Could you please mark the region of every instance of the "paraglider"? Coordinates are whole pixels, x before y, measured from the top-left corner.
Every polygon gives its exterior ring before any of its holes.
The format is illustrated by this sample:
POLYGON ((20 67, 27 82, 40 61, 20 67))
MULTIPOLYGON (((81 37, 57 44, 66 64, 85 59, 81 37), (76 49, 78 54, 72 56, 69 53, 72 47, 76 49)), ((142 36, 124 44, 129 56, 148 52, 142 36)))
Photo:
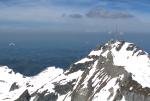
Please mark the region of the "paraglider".
POLYGON ((9 46, 15 46, 16 44, 11 42, 10 44, 9 42, 9 46))

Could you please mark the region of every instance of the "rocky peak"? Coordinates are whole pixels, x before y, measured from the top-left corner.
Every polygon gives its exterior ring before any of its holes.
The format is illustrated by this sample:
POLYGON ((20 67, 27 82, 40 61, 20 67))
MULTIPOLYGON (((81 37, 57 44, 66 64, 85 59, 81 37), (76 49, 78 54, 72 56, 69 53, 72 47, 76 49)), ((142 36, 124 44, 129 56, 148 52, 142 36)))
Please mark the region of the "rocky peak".
POLYGON ((96 49, 92 50, 89 55, 71 65, 69 69, 63 72, 63 70, 55 67, 50 67, 45 70, 39 74, 33 77, 29 77, 21 78, 20 76, 10 82, 4 78, 3 78, 8 86, 9 89, 12 88, 11 91, 2 92, 1 96, 2 100, 7 101, 12 101, 17 99, 17 101, 150 101, 150 63, 149 54, 144 51, 136 46, 135 44, 124 41, 119 41, 109 40, 106 44, 97 46, 96 49), (14 97, 15 94, 18 97, 14 97))

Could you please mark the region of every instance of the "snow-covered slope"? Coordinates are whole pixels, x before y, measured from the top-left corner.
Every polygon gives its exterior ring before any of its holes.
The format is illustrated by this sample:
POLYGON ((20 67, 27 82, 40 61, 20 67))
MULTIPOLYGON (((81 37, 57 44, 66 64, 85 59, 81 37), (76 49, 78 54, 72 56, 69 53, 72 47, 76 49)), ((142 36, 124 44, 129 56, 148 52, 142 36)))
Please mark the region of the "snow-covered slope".
POLYGON ((65 71, 59 68, 49 67, 37 75, 32 77, 26 77, 21 74, 17 73, 10 69, 6 66, 0 66, 0 101, 150 101, 150 59, 148 53, 137 47, 135 44, 123 41, 116 41, 110 40, 105 45, 99 46, 96 49, 92 50, 88 56, 82 59, 71 65, 69 69, 65 71))

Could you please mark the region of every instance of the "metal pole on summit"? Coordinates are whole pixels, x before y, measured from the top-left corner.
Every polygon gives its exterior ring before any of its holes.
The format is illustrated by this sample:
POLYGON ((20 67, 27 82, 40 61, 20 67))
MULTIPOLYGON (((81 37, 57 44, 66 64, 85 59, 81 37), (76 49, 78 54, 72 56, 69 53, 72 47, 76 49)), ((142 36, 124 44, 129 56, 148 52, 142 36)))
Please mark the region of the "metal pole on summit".
POLYGON ((124 33, 120 31, 119 32, 119 27, 116 23, 116 30, 114 34, 115 34, 115 36, 116 40, 122 39, 121 38, 121 37, 124 33))
POLYGON ((117 40, 119 40, 119 35, 118 37, 119 33, 118 25, 116 24, 115 28, 116 26, 116 30, 114 34, 115 34, 116 41, 117 40))
POLYGON ((121 37, 124 33, 119 30, 119 28, 118 24, 115 24, 114 26, 114 30, 112 31, 108 31, 108 34, 111 35, 112 39, 115 40, 121 40, 121 37))

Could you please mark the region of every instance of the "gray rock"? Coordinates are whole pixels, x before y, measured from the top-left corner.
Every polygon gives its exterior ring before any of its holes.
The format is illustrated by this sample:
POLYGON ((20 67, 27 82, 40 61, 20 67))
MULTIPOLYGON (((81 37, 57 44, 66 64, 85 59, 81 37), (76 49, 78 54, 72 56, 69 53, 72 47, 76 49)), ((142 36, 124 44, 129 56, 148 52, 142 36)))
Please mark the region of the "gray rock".
POLYGON ((19 89, 19 87, 15 81, 11 86, 9 91, 13 91, 17 89, 19 89))
POLYGON ((25 90, 18 99, 14 100, 17 101, 29 101, 31 97, 28 91, 29 90, 25 90))
POLYGON ((39 93, 36 94, 34 99, 32 100, 35 101, 56 101, 58 97, 58 95, 54 93, 48 93, 47 91, 43 91, 45 92, 39 93))

